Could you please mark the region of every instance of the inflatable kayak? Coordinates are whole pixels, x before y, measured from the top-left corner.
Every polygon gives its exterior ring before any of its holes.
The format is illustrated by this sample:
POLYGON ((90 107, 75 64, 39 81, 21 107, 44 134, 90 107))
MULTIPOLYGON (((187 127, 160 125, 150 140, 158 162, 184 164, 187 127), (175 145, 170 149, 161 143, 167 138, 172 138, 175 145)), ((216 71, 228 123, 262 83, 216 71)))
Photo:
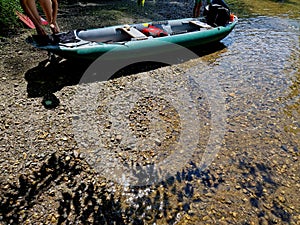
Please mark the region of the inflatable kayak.
POLYGON ((188 18, 173 20, 161 21, 137 24, 112 26, 108 27, 84 30, 80 29, 49 36, 47 40, 40 41, 32 37, 30 43, 35 47, 55 54, 65 58, 72 58, 94 60, 100 56, 112 50, 128 53, 128 57, 136 50, 149 53, 150 55, 153 48, 159 48, 167 43, 176 44, 188 48, 208 44, 219 41, 226 37, 234 28, 237 22, 237 17, 232 15, 230 20, 225 25, 219 26, 212 26, 206 23, 201 18, 188 18))

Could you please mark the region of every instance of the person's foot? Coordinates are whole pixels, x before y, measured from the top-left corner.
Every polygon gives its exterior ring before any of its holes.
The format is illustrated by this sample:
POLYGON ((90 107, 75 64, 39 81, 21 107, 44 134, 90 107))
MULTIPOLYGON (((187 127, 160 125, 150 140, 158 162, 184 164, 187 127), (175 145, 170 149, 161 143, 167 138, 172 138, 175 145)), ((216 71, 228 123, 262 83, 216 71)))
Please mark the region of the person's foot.
POLYGON ((42 36, 46 36, 47 34, 44 29, 40 26, 36 26, 36 30, 38 35, 42 36))
POLYGON ((60 31, 58 26, 57 23, 52 23, 51 25, 50 23, 50 28, 53 34, 59 33, 60 31))
POLYGON ((41 46, 43 46, 47 45, 52 41, 50 40, 48 35, 32 35, 32 38, 35 43, 41 46))
POLYGON ((33 42, 34 42, 40 46, 51 45, 55 45, 59 43, 60 41, 59 36, 54 34, 52 35, 32 35, 32 38, 33 42))

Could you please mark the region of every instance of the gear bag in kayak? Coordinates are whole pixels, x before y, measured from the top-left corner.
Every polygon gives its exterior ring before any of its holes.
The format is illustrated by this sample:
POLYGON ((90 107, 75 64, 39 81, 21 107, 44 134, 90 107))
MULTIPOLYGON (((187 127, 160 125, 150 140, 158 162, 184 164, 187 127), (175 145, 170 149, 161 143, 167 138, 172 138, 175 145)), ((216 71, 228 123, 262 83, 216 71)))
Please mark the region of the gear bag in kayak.
POLYGON ((224 1, 220 0, 213 0, 209 5, 205 7, 204 13, 205 19, 206 17, 206 22, 210 25, 214 27, 219 26, 225 26, 230 20, 230 10, 228 6, 224 1))

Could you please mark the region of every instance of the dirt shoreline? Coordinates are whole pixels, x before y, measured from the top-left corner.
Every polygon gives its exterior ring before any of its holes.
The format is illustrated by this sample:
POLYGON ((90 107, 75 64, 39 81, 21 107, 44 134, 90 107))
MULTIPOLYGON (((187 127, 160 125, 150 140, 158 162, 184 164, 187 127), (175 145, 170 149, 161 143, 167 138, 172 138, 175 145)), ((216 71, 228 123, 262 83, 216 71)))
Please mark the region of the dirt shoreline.
MULTIPOLYGON (((63 60, 53 65, 47 63, 47 53, 33 48, 24 41, 32 31, 22 30, 20 34, 1 42, 0 57, 0 110, 0 168, 2 172, 0 176, 0 224, 246 224, 300 224, 299 179, 299 149, 289 143, 298 143, 296 134, 290 140, 281 140, 276 130, 266 134, 261 127, 256 127, 258 115, 248 115, 247 119, 232 115, 227 118, 228 125, 221 148, 218 155, 208 169, 201 171, 193 161, 168 180, 147 187, 133 188, 125 187, 99 175, 96 169, 88 163, 75 137, 73 121, 75 117, 71 100, 75 95, 77 90, 76 86, 88 65, 83 63, 63 60), (55 93, 61 103, 55 109, 46 110, 41 103, 42 97, 48 93, 55 93)), ((183 1, 171 3, 158 2, 150 11, 134 7, 135 2, 119 1, 101 5, 63 6, 60 11, 59 20, 62 31, 82 27, 95 27, 100 24, 95 20, 101 20, 102 26, 125 22, 130 23, 147 20, 186 17, 191 11, 192 3, 183 1)), ((163 101, 144 98, 128 117, 138 124, 132 127, 136 135, 146 135, 150 124, 142 115, 151 108, 160 112, 160 116, 171 124, 167 129, 169 137, 165 142, 155 139, 157 149, 162 146, 171 151, 170 144, 177 138, 178 115, 172 107, 163 101)), ((101 84, 103 101, 97 110, 107 115, 105 103, 122 91, 128 83, 133 83, 142 77, 157 77, 163 81, 176 79, 198 60, 192 61, 185 64, 164 67, 156 70, 123 77, 101 84)), ((131 152, 118 147, 125 134, 108 134, 112 125, 106 118, 102 118, 106 143, 124 163, 130 157, 137 162, 142 154, 144 162, 159 159, 163 154, 158 151, 140 152, 133 148, 131 152)), ((229 109, 239 102, 239 95, 225 92, 229 109)), ((275 125, 280 123, 280 115, 269 112, 260 117, 271 118, 275 125)), ((205 112, 205 97, 199 95, 203 98, 202 118, 203 124, 209 124, 209 116, 205 112)), ((205 144, 209 127, 203 126, 202 135, 205 144)))

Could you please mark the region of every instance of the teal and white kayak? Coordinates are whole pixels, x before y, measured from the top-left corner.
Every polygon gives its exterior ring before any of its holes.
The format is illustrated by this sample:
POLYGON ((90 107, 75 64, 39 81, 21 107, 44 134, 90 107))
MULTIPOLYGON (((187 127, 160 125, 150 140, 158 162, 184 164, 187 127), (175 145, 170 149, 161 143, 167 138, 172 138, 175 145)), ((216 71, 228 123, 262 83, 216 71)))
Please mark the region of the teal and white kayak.
POLYGON ((34 41, 30 43, 35 47, 65 58, 72 58, 94 60, 100 56, 110 51, 117 51, 128 54, 128 56, 132 55, 134 51, 142 51, 151 54, 151 49, 162 47, 165 43, 174 44, 189 48, 208 44, 220 41, 228 35, 234 28, 238 20, 234 15, 233 19, 224 26, 213 27, 204 22, 199 19, 193 18, 189 18, 145 23, 128 25, 120 25, 94 29, 80 30, 75 30, 64 33, 61 33, 55 36, 55 41, 41 45, 34 41))

